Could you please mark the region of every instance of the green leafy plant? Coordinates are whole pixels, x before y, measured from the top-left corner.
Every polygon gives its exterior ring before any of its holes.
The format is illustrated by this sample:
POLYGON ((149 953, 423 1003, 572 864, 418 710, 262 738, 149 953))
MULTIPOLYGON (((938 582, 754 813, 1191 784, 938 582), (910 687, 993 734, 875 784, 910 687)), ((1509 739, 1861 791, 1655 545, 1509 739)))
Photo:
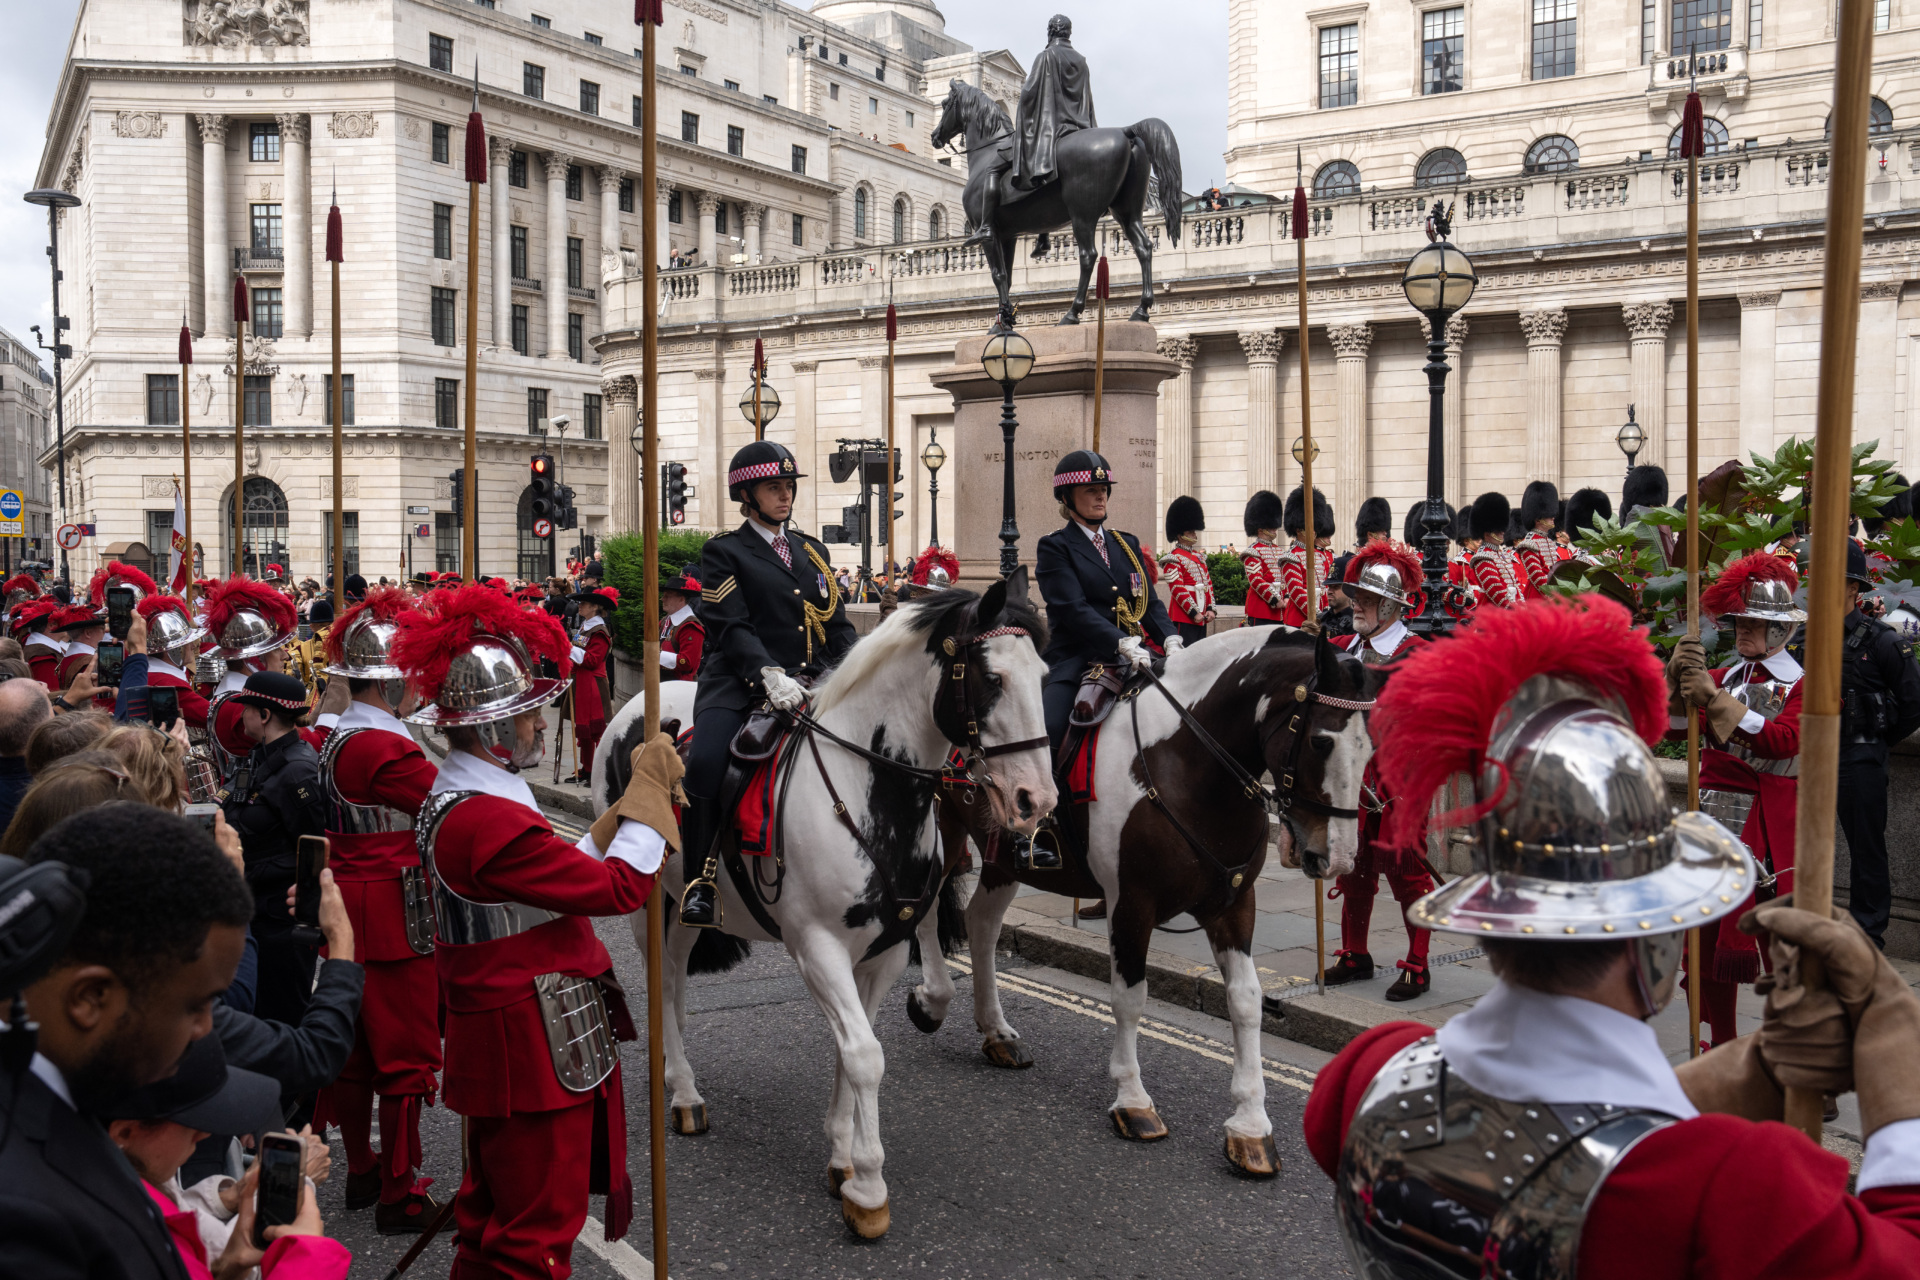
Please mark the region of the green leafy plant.
POLYGON ((1243 563, 1239 555, 1231 552, 1218 552, 1207 555, 1207 563, 1214 590, 1216 603, 1222 605, 1244 605, 1247 589, 1247 582, 1243 563))
MULTIPOLYGON (((612 621, 615 645, 631 658, 637 658, 647 637, 657 634, 658 620, 645 615, 644 538, 639 532, 605 537, 599 547, 606 576, 605 581, 620 592, 621 603, 612 621)), ((662 529, 659 541, 659 566, 662 577, 681 571, 697 571, 704 544, 713 535, 705 531, 662 529)))

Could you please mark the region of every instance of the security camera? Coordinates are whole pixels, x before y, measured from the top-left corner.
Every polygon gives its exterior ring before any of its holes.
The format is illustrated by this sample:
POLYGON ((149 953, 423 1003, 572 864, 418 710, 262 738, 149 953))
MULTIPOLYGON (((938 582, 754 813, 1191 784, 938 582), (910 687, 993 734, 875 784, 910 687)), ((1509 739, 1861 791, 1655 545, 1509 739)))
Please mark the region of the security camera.
POLYGON ((564 428, 570 425, 571 420, 569 416, 565 415, 557 415, 550 419, 551 425, 555 428, 564 428))

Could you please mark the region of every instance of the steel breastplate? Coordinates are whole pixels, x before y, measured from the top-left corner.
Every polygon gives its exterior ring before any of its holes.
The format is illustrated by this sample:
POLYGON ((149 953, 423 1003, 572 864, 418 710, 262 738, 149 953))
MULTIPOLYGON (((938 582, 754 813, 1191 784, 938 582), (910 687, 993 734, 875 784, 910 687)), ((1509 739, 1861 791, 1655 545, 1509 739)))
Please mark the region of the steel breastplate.
POLYGON ((235 691, 230 690, 223 693, 216 693, 208 702, 206 741, 208 751, 220 776, 223 781, 230 776, 242 757, 233 756, 220 742, 216 727, 219 714, 226 702, 235 695, 235 691))
POLYGON ((335 772, 345 744, 362 733, 382 731, 357 728, 330 734, 320 753, 320 773, 325 793, 334 811, 335 829, 346 834, 387 834, 414 830, 415 815, 384 805, 359 805, 346 800, 336 785, 335 772))
POLYGON ((1335 1187, 1339 1224, 1355 1274, 1367 1280, 1456 1280, 1460 1277, 1500 1276, 1508 1280, 1570 1280, 1575 1275, 1583 1224, 1601 1184, 1639 1140, 1675 1121, 1664 1113, 1616 1106, 1514 1102, 1486 1095, 1450 1072, 1434 1037, 1426 1037, 1396 1054, 1374 1079, 1348 1130, 1335 1187))
MULTIPOLYGON (((1781 713, 1795 684, 1761 677, 1735 686, 1728 686, 1728 690, 1735 698, 1769 722, 1781 713)), ((1786 759, 1769 759, 1756 756, 1745 746, 1737 742, 1728 742, 1725 749, 1759 773, 1797 778, 1799 761, 1797 756, 1786 759)))
POLYGON ((476 903, 458 894, 439 876, 433 858, 434 843, 446 816, 458 802, 485 793, 477 791, 451 791, 431 795, 423 806, 414 831, 423 867, 432 879, 437 942, 454 946, 472 945, 524 933, 562 917, 559 913, 514 902, 476 903))

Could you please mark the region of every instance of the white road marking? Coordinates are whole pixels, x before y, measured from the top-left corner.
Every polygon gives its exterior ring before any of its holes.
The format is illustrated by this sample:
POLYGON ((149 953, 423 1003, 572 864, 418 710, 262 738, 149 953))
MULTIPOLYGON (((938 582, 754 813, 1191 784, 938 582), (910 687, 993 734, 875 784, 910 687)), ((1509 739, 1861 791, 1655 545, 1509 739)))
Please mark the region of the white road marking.
MULTIPOLYGON (((654 1272, 652 1262, 634 1249, 623 1240, 610 1242, 604 1239, 604 1225, 590 1214, 576 1241, 605 1261, 617 1272, 628 1280, 652 1280, 654 1272)), ((643 1219, 635 1218, 635 1225, 639 1224, 643 1219)))

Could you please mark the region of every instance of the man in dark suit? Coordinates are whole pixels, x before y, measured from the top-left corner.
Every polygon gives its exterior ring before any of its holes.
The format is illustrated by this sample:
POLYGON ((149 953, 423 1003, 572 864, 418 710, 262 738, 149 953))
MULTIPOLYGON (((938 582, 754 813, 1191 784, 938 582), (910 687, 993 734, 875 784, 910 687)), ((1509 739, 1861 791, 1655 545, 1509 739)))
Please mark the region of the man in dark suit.
POLYGON ((116 803, 83 812, 54 827, 33 846, 31 860, 59 862, 90 876, 84 911, 53 969, 25 989, 28 1010, 38 1026, 37 1051, 23 1068, 0 1073, 0 1239, 0 1274, 50 1280, 72 1277, 182 1280, 187 1275, 152 1200, 94 1115, 113 1099, 171 1075, 193 1039, 209 1034, 213 1002, 234 978, 254 904, 245 884, 202 827, 144 805, 116 803))
POLYGON ((847 616, 826 546, 788 525, 800 473, 792 453, 776 442, 756 440, 733 455, 727 488, 747 519, 738 530, 712 538, 704 546, 697 578, 702 585, 700 615, 708 633, 694 707, 694 734, 684 786, 689 802, 682 819, 684 860, 690 879, 682 899, 681 919, 690 926, 716 923, 714 886, 703 866, 720 823, 719 802, 731 742, 752 706, 764 700, 780 711, 798 710, 807 695, 795 676, 816 677, 839 661, 858 638, 847 616))

